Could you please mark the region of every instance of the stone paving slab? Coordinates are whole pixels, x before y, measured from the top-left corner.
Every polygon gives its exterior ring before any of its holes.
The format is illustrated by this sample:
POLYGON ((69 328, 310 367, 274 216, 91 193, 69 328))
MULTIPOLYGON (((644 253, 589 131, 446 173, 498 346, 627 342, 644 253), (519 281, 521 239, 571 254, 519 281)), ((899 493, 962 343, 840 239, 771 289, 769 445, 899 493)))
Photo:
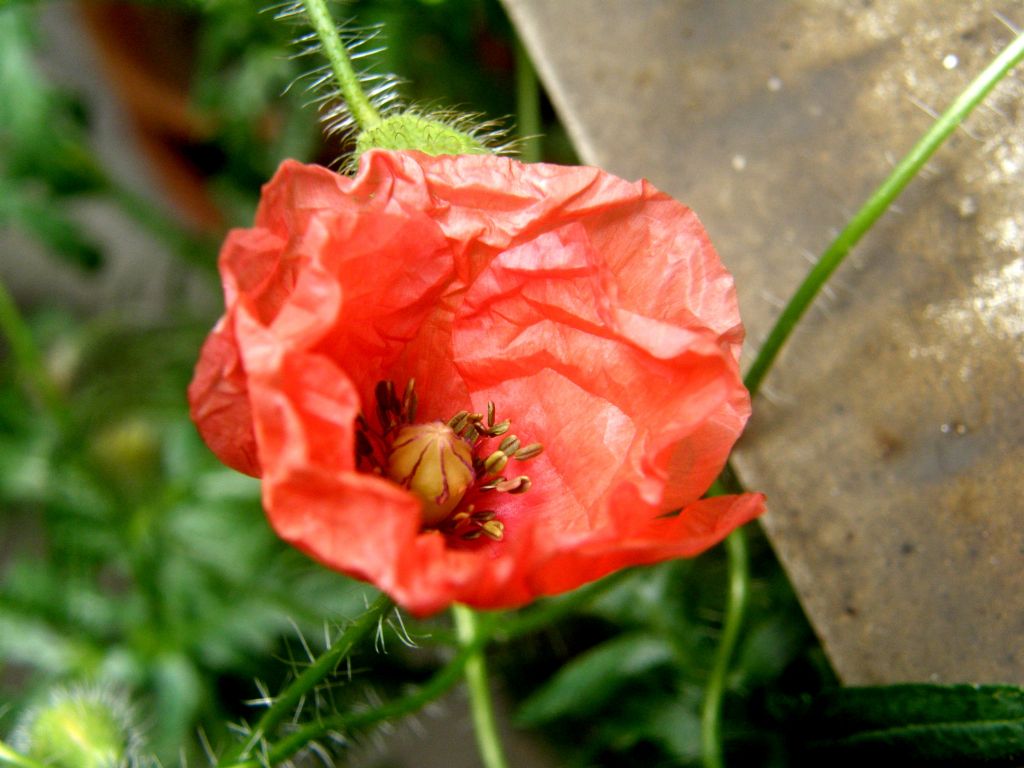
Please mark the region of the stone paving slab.
MULTIPOLYGON (((785 350, 755 407, 755 417, 738 454, 738 466, 747 485, 767 492, 771 505, 763 523, 841 677, 850 684, 911 680, 1024 683, 1024 515, 1024 88, 1019 73, 1003 84, 939 153, 837 274, 785 350)), ((631 179, 643 176, 696 209, 737 281, 749 339, 747 359, 812 261, 931 122, 928 112, 942 111, 1024 24, 1020 3, 955 0, 848 2, 837 0, 504 0, 584 160, 631 179)))

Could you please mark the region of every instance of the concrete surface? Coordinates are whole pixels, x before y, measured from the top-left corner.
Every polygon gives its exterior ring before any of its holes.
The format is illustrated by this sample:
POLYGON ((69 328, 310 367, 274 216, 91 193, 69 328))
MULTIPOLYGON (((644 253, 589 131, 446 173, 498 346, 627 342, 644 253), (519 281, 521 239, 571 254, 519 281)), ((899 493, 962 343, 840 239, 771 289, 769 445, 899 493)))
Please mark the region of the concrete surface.
MULTIPOLYGON (((736 461, 747 486, 767 492, 771 506, 763 522, 840 676, 850 684, 914 680, 1024 683, 1024 527, 1022 523, 1024 432, 1024 90, 1019 72, 1002 84, 934 159, 844 265, 804 321, 768 379, 736 461)), ((1024 16, 1020 3, 947 0, 775 0, 504 0, 584 160, 628 178, 645 176, 698 211, 737 282, 748 333, 747 360, 810 264, 943 108, 1013 37, 1024 16)))

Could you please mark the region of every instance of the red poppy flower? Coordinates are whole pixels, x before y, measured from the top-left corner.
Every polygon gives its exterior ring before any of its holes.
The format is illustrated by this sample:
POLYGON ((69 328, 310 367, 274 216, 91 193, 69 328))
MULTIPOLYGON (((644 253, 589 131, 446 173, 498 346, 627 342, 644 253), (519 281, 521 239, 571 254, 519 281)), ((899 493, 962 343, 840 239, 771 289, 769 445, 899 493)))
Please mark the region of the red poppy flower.
POLYGON ((371 582, 417 614, 431 613, 455 601, 482 608, 513 607, 540 596, 568 590, 623 567, 700 553, 764 509, 761 494, 700 499, 721 469, 750 412, 737 364, 743 334, 732 284, 694 213, 644 182, 629 183, 594 168, 529 165, 494 156, 432 157, 413 152, 370 151, 353 179, 318 167, 286 161, 264 190, 253 228, 231 232, 219 257, 227 310, 205 343, 189 393, 193 417, 207 443, 229 466, 262 478, 264 507, 277 534, 330 567, 371 582))

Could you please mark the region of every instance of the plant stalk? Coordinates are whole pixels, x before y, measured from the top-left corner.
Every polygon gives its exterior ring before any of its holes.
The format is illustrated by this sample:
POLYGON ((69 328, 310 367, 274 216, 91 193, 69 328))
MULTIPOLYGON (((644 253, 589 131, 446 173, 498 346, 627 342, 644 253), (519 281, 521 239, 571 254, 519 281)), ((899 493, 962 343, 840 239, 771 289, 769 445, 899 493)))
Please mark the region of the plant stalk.
POLYGON ((296 708, 302 699, 319 683, 334 672, 338 666, 365 637, 379 625, 395 605, 386 595, 381 595, 368 610, 351 624, 340 637, 279 695, 258 721, 248 742, 237 746, 225 754, 219 765, 235 764, 240 758, 247 757, 252 749, 286 718, 293 716, 296 708))
POLYGON ((381 117, 364 92, 347 51, 340 38, 336 26, 324 0, 303 0, 307 15, 323 47, 323 51, 329 62, 344 99, 353 117, 360 128, 364 131, 375 126, 381 122, 381 117))
POLYGON ((984 98, 1024 57, 1024 34, 1021 34, 994 59, 937 120, 899 163, 828 247, 793 295, 763 343, 745 377, 745 383, 752 397, 757 393, 765 376, 785 343, 823 285, 848 254, 956 128, 984 98))
MULTIPOLYGON (((470 695, 470 702, 478 748, 484 768, 508 768, 497 727, 488 683, 484 651, 481 644, 466 660, 464 672, 470 695)), ((455 605, 452 609, 458 641, 464 648, 476 645, 481 633, 479 618, 473 610, 461 605, 455 605)))
POLYGON ((519 157, 521 161, 529 163, 538 162, 542 159, 540 98, 540 88, 536 72, 531 60, 521 41, 517 38, 515 46, 517 97, 517 130, 519 142, 519 157))
POLYGON ((728 560, 728 594, 725 618, 720 639, 716 649, 712 668, 706 685, 701 715, 702 760, 705 768, 724 768, 723 745, 721 729, 723 700, 730 663, 742 626, 749 595, 749 556, 745 530, 737 527, 724 541, 728 560))
POLYGON ((71 420, 70 412, 64 397, 47 371, 42 353, 36 344, 29 327, 19 310, 12 296, 4 284, 0 281, 0 332, 8 340, 14 360, 32 392, 36 395, 45 409, 60 427, 67 428, 71 420))

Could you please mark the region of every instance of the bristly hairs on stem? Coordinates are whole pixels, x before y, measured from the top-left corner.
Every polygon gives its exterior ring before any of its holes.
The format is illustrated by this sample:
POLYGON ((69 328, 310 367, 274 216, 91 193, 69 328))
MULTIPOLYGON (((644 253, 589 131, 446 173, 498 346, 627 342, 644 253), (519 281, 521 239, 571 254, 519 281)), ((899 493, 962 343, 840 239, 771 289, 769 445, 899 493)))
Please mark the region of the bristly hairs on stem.
MULTIPOLYGON (((326 58, 327 62, 297 77, 285 91, 302 84, 312 98, 306 105, 318 107, 325 136, 346 139, 359 130, 402 111, 398 86, 404 81, 395 75, 378 73, 364 63, 386 50, 382 43, 383 25, 356 26, 351 20, 337 24, 330 20, 334 30, 333 40, 343 48, 342 54, 350 64, 364 66, 360 71, 350 69, 355 81, 348 83, 349 96, 339 81, 342 76, 336 70, 336 59, 325 47, 323 30, 304 31, 292 40, 296 49, 292 58, 299 59, 313 57, 326 58), (353 86, 358 87, 362 97, 356 96, 354 109, 351 102, 353 86)), ((273 13, 275 19, 308 29, 311 22, 303 0, 292 0, 265 10, 273 13)))
POLYGON ((241 738, 222 755, 218 764, 223 766, 250 760, 261 762, 270 749, 270 740, 281 726, 293 728, 303 721, 336 715, 338 709, 333 690, 339 684, 339 676, 347 679, 351 677, 350 663, 352 654, 360 643, 371 635, 377 633, 395 605, 385 596, 381 595, 359 616, 342 628, 319 656, 313 657, 304 636, 300 635, 300 642, 309 660, 301 662, 293 657, 294 679, 276 696, 271 696, 264 686, 258 686, 260 696, 254 703, 265 707, 255 724, 244 723, 228 725, 241 738))
MULTIPOLYGON (((328 61, 297 77, 286 90, 302 85, 310 97, 307 106, 317 106, 324 135, 341 143, 350 143, 360 135, 385 126, 392 132, 384 146, 404 143, 403 130, 407 127, 412 133, 425 123, 464 137, 472 152, 507 154, 517 152, 519 141, 510 137, 508 129, 498 122, 484 119, 482 115, 447 109, 430 109, 409 105, 403 101, 398 89, 406 80, 394 74, 375 71, 372 60, 385 51, 382 25, 358 26, 351 20, 338 24, 331 18, 325 0, 291 0, 264 10, 274 14, 275 19, 308 29, 294 38, 294 58, 322 57, 328 61)), ((360 150, 338 160, 343 172, 354 172, 360 150)), ((421 149, 415 138, 410 138, 407 143, 421 149)))

